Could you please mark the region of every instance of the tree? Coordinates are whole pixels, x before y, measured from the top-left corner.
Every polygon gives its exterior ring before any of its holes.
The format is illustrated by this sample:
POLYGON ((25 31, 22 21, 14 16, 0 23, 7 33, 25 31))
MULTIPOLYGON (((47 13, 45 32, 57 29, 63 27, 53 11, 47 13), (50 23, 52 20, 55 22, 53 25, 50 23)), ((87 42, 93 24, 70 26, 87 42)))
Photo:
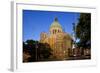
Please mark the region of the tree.
POLYGON ((51 54, 52 56, 51 51, 52 51, 49 45, 50 44, 45 43, 41 43, 38 41, 32 40, 28 40, 25 42, 23 42, 23 52, 26 51, 32 56, 29 58, 28 57, 28 62, 33 62, 35 61, 48 60, 50 56, 51 54))
POLYGON ((49 56, 53 54, 51 53, 52 51, 49 44, 45 43, 39 43, 39 46, 40 50, 39 50, 40 52, 39 57, 40 55, 39 59, 43 60, 42 59, 48 60, 48 58, 51 57, 49 56), (41 58, 41 56, 42 56, 42 57, 41 58))
POLYGON ((78 45, 84 48, 85 48, 89 47, 90 49, 91 43, 91 14, 89 13, 81 13, 80 16, 79 21, 76 27, 76 36, 80 41, 79 40, 78 45))
POLYGON ((32 40, 28 40, 24 42, 23 47, 23 51, 26 50, 27 50, 27 51, 30 55, 32 57, 28 58, 28 62, 32 62, 36 61, 36 54, 35 49, 36 41, 32 40))

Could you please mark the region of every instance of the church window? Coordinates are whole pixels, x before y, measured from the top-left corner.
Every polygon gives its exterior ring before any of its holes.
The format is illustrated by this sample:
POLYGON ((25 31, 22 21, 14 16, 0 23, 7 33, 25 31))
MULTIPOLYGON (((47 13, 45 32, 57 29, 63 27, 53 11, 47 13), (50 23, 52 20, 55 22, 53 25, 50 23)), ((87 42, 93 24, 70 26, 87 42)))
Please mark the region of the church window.
POLYGON ((56 34, 56 29, 55 32, 56 34))
POLYGON ((60 30, 57 31, 60 32, 60 30))
POLYGON ((53 29, 53 33, 54 35, 54 31, 53 29))
POLYGON ((59 33, 59 30, 58 31, 59 33))

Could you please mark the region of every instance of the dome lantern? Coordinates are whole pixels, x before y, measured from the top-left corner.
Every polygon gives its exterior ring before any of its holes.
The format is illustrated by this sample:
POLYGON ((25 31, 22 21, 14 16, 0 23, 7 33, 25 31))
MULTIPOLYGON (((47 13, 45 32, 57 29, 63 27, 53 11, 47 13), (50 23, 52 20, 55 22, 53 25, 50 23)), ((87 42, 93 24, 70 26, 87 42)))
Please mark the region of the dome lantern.
POLYGON ((55 21, 58 21, 58 19, 59 18, 55 17, 55 21))

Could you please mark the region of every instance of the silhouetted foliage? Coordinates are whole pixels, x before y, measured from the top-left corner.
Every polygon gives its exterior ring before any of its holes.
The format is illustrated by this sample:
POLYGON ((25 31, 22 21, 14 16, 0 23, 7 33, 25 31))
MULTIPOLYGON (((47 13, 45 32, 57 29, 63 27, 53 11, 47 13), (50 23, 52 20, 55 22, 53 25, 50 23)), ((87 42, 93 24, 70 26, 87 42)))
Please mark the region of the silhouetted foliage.
MULTIPOLYGON (((28 57, 28 62, 40 61, 44 60, 42 61, 47 60, 49 59, 49 57, 53 54, 51 53, 52 51, 50 47, 49 44, 45 43, 41 43, 37 41, 33 40, 28 40, 25 42, 23 42, 23 53, 25 51, 29 53, 31 57, 29 59, 28 57)), ((24 61, 23 60, 23 62, 24 62, 24 61)))
POLYGON ((83 47, 84 48, 88 48, 86 47, 90 48, 91 44, 91 14, 89 13, 81 13, 80 16, 79 21, 76 27, 76 36, 79 40, 80 38, 80 40, 77 45, 83 47))

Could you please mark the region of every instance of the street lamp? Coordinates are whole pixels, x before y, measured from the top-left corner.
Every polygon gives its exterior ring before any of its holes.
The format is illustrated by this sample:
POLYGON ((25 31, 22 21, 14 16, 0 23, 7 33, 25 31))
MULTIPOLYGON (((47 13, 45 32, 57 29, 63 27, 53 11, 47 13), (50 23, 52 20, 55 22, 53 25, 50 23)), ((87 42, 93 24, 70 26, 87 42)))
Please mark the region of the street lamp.
POLYGON ((65 56, 66 51, 65 50, 63 51, 64 55, 64 60, 66 60, 66 54, 65 56))
POLYGON ((36 42, 36 44, 36 62, 37 60, 37 52, 38 46, 36 42))

